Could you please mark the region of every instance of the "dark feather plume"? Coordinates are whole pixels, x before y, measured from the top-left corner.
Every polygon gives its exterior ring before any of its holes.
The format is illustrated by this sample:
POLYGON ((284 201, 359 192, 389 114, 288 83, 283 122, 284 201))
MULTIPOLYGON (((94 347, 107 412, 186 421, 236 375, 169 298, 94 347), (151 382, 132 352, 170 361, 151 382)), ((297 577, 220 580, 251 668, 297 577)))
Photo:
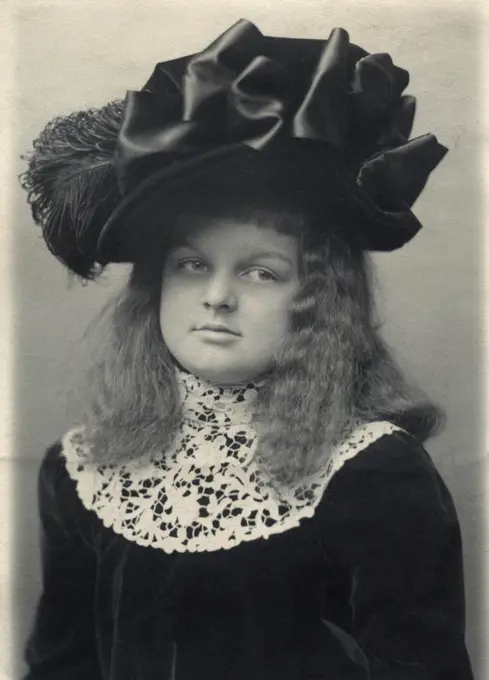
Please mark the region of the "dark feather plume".
POLYGON ((33 219, 42 229, 44 239, 50 251, 73 273, 85 279, 95 279, 103 269, 95 260, 95 248, 101 229, 121 198, 112 161, 124 107, 124 101, 114 101, 104 106, 57 117, 50 121, 33 144, 33 151, 23 158, 28 161, 28 168, 20 177, 21 185, 27 192, 33 219))

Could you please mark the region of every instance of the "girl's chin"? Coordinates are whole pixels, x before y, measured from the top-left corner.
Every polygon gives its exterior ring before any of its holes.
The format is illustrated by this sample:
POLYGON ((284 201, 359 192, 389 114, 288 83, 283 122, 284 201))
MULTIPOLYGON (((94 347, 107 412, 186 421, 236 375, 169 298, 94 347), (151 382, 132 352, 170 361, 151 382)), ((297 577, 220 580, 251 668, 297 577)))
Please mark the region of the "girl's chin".
POLYGON ((264 369, 257 367, 243 367, 239 369, 221 364, 208 363, 204 362, 200 362, 197 364, 193 363, 184 365, 185 370, 189 371, 201 379, 218 385, 235 384, 245 383, 264 373, 264 369))

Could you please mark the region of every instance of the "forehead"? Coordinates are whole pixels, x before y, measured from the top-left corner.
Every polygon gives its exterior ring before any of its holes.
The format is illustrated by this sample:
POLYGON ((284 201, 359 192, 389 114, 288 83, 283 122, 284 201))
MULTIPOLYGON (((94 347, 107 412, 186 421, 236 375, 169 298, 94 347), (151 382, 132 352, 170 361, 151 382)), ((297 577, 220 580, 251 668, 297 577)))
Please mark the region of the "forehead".
POLYGON ((245 251, 259 247, 275 250, 291 252, 297 250, 298 242, 297 236, 281 231, 271 223, 255 221, 251 219, 223 218, 215 218, 211 219, 195 219, 190 222, 183 223, 181 228, 174 234, 173 243, 173 248, 181 246, 198 247, 205 247, 207 244, 213 248, 234 248, 245 251))

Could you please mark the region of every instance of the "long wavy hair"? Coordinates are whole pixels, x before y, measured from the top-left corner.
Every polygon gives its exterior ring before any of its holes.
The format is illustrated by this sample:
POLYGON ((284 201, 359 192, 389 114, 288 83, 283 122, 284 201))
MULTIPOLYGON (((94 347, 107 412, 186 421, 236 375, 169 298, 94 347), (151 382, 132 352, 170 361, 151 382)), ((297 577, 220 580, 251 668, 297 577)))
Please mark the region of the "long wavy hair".
MULTIPOLYGON (((266 383, 259 390, 255 413, 258 434, 257 461, 275 483, 282 486, 298 484, 326 463, 336 442, 355 424, 386 419, 405 429, 421 442, 438 432, 444 420, 443 411, 431 402, 421 390, 408 382, 381 335, 374 302, 373 267, 369 254, 341 238, 340 230, 331 228, 322 233, 304 227, 304 217, 286 209, 252 209, 246 204, 241 216, 259 224, 300 236, 301 287, 290 303, 289 327, 266 383)), ((159 320, 163 256, 134 264, 128 283, 105 309, 94 326, 104 333, 96 341, 97 354, 86 376, 83 404, 93 459, 100 463, 121 463, 136 459, 144 452, 168 450, 181 421, 181 411, 175 375, 175 362, 164 342, 159 320)), ((233 203, 232 216, 240 217, 240 209, 233 203)))

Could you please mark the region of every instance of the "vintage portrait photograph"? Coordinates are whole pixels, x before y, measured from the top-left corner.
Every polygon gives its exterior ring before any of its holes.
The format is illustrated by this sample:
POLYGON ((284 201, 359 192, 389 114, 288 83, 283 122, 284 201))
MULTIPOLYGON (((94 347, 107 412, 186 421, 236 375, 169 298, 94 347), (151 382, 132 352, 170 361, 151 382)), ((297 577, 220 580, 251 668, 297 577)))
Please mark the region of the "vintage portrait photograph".
POLYGON ((16 0, 9 19, 12 32, 9 232, 12 336, 9 449, 1 458, 10 475, 9 536, 2 559, 12 575, 2 608, 10 611, 0 667, 0 680, 489 680, 484 516, 488 502, 484 369, 484 292, 482 18, 480 3, 292 0, 270 3, 255 0, 123 1, 16 0))

